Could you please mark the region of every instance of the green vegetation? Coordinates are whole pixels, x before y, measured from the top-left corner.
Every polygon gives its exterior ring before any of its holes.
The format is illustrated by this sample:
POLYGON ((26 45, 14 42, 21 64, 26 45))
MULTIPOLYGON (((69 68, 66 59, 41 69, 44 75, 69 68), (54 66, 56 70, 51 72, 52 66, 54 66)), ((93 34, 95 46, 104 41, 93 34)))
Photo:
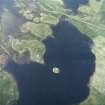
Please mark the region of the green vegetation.
POLYGON ((30 60, 34 61, 35 59, 37 63, 38 62, 41 63, 45 62, 43 61, 42 60, 41 56, 42 58, 45 52, 45 47, 43 43, 37 40, 27 40, 29 41, 25 40, 21 40, 21 41, 17 39, 15 39, 11 37, 10 40, 11 45, 13 50, 19 53, 20 57, 25 51, 29 51, 30 53, 30 60))
POLYGON ((104 48, 105 42, 105 37, 101 36, 99 36, 95 38, 94 41, 95 44, 93 49, 92 49, 96 56, 96 71, 94 77, 93 76, 94 81, 92 81, 92 86, 96 88, 101 94, 105 95, 105 72, 104 74, 105 70, 104 72, 105 68, 105 63, 104 65, 105 58, 104 53, 105 55, 105 46, 104 48))
MULTIPOLYGON (((65 6, 63 0, 30 0, 30 3, 33 3, 33 6, 31 7, 28 0, 21 0, 23 1, 18 0, 14 0, 14 4, 16 9, 17 7, 19 11, 18 11, 27 21, 20 26, 20 32, 23 33, 25 33, 21 35, 23 36, 26 34, 29 34, 29 39, 27 39, 27 41, 32 39, 30 38, 32 38, 39 41, 40 42, 44 40, 52 35, 52 31, 51 27, 57 24, 60 20, 62 16, 76 27, 78 28, 78 30, 86 35, 91 36, 89 37, 94 38, 101 35, 102 36, 104 36, 105 31, 104 18, 104 14, 103 16, 104 11, 103 11, 105 7, 103 5, 105 1, 103 0, 98 1, 96 0, 90 0, 89 4, 84 6, 81 5, 79 9, 77 14, 73 15, 73 12, 74 11, 65 9, 65 6)), ((42 58, 42 60, 40 61, 44 61, 42 55, 39 54, 40 58, 42 58)), ((33 53, 30 53, 30 54, 31 58, 33 55, 31 55, 33 53)), ((37 49, 37 48, 34 47, 34 49, 37 49)), ((34 61, 38 61, 36 60, 31 60, 34 61)), ((22 40, 22 38, 18 37, 21 39, 22 40)), ((14 37, 14 35, 11 36, 14 37)), ((23 56, 25 54, 24 52, 23 56)), ((43 50, 45 50, 44 48, 43 50)), ((37 50, 33 50, 35 51, 37 50)), ((24 40, 24 37, 23 39, 24 40)))
POLYGON ((14 103, 18 100, 19 96, 19 95, 16 83, 12 76, 8 73, 4 71, 0 71, 0 105, 13 105, 13 103, 14 103))
POLYGON ((35 24, 37 23, 28 22, 24 24, 23 25, 21 29, 21 31, 25 33, 28 32, 29 32, 36 37, 37 40, 37 38, 41 40, 47 39, 45 38, 52 34, 52 31, 50 27, 49 26, 49 25, 43 23, 39 23, 35 24))
MULTIPOLYGON (((72 22, 72 24, 76 26, 81 32, 93 38, 93 37, 97 37, 99 35, 105 36, 104 34, 105 32, 105 27, 103 15, 104 14, 100 8, 104 5, 102 5, 104 1, 105 0, 96 1, 98 0, 90 0, 90 1, 89 5, 85 6, 80 6, 79 10, 78 8, 78 13, 80 13, 74 16, 69 16, 70 22, 72 22)), ((105 8, 104 6, 103 8, 105 8)))

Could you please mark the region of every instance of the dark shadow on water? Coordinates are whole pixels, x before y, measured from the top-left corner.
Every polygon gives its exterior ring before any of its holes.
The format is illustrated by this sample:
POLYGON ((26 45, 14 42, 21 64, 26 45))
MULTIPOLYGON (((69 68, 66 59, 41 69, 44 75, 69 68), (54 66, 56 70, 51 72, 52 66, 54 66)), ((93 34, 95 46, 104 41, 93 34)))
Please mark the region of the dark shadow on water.
POLYGON ((66 22, 62 22, 57 25, 57 26, 53 28, 55 38, 49 38, 46 40, 44 42, 46 46, 46 50, 47 50, 44 57, 45 61, 45 64, 40 64, 36 63, 20 65, 16 64, 12 62, 9 62, 7 66, 8 72, 9 72, 13 75, 17 82, 19 89, 20 95, 20 99, 18 103, 18 105, 70 105, 82 102, 84 100, 88 97, 89 93, 89 89, 88 85, 90 78, 93 74, 95 71, 95 55, 91 52, 91 48, 92 42, 87 36, 83 35, 74 27, 66 22), (58 67, 60 70, 60 74, 56 75, 53 74, 52 69, 54 67, 58 67))

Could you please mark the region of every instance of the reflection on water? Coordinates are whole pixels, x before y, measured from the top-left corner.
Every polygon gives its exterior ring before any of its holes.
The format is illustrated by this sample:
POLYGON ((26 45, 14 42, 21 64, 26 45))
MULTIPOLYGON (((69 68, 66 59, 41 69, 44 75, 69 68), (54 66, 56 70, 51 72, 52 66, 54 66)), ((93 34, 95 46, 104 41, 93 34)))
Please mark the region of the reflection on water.
MULTIPOLYGON (((90 78, 94 72, 95 68, 95 57, 91 50, 92 41, 86 36, 82 34, 75 28, 70 24, 66 22, 62 21, 56 27, 52 27, 54 32, 53 31, 54 38, 49 38, 45 40, 44 41, 47 50, 44 56, 45 62, 45 64, 40 64, 36 63, 20 65, 14 63, 14 62, 10 61, 7 65, 8 72, 9 72, 13 75, 17 82, 19 88, 20 96, 20 100, 18 101, 18 105, 70 105, 79 103, 87 98, 89 94, 89 89, 88 85, 90 78), (60 73, 56 75, 52 71, 54 67, 56 67, 60 69, 60 73)), ((5 1, 0 1, 0 3, 1 3, 6 7, 10 6, 8 2, 10 1, 6 0, 3 0, 5 1), (4 3, 6 2, 7 4, 4 3)), ((76 7, 81 3, 85 3, 84 2, 80 2, 76 0, 75 1, 77 2, 73 2, 73 0, 71 0, 70 3, 75 3, 76 7)), ((68 0, 64 0, 67 1, 68 3, 68 0)))
POLYGON ((75 11, 73 12, 76 12, 79 6, 84 4, 88 4, 89 0, 64 0, 66 7, 71 9, 75 11))

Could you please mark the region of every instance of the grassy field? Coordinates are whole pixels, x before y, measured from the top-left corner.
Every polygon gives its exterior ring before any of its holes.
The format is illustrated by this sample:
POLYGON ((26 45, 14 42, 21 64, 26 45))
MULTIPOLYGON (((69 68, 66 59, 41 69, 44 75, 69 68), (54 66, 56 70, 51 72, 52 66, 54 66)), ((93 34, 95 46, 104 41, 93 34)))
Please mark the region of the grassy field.
POLYGON ((94 46, 92 50, 93 50, 93 52, 96 56, 96 70, 92 79, 91 84, 90 94, 87 100, 86 100, 82 103, 80 104, 83 105, 105 105, 105 37, 99 36, 95 38, 94 41, 94 46))
POLYGON ((79 105, 105 105, 105 95, 103 95, 98 91, 94 88, 91 88, 90 94, 88 98, 86 99, 88 100, 86 100, 82 103, 79 105))

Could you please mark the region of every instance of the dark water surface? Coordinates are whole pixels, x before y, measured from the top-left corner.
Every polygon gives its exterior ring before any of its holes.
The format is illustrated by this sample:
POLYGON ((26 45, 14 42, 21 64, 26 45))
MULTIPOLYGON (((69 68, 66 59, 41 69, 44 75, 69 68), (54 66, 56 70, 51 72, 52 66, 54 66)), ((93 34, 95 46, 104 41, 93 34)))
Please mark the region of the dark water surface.
MULTIPOLYGON (((19 88, 20 96, 20 100, 19 100, 17 105, 73 105, 81 102, 87 98, 89 94, 89 89, 88 85, 90 78, 93 74, 95 70, 95 56, 91 51, 91 45, 93 44, 92 40, 88 37, 82 34, 73 26, 69 23, 65 21, 61 21, 57 26, 53 27, 53 34, 56 38, 49 38, 45 40, 44 41, 46 48, 46 52, 44 56, 45 62, 45 64, 40 64, 36 63, 19 65, 20 64, 15 64, 14 62, 10 61, 7 66, 8 72, 9 72, 13 75, 17 82, 19 88), (59 68, 61 72, 57 75, 53 74, 52 69, 53 67, 57 67, 59 68)), ((65 0, 65 4, 69 9, 69 6, 75 10, 78 8, 79 4, 83 4, 88 2, 89 1, 83 2, 86 0, 65 0)), ((7 3, 9 1, 7 0, 3 0, 7 3)), ((5 6, 9 7, 9 3, 5 6)), ((6 3, 2 2, 3 6, 4 5, 6 3)))

